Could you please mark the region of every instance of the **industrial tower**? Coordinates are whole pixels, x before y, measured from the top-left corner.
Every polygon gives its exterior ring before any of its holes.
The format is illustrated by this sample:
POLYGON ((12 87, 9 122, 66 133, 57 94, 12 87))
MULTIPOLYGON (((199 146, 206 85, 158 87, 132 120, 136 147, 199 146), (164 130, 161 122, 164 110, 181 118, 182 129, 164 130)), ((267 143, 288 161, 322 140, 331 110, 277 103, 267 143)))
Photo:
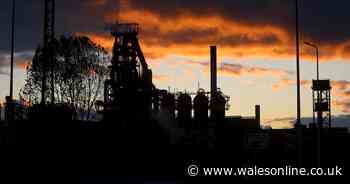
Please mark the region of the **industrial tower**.
POLYGON ((154 87, 152 83, 152 73, 146 62, 140 47, 138 39, 139 25, 135 23, 117 23, 109 26, 112 35, 115 39, 113 50, 113 56, 111 62, 111 66, 109 66, 110 72, 110 78, 105 81, 104 101, 105 103, 105 118, 111 120, 116 118, 124 120, 147 120, 152 107, 152 99, 154 87))
POLYGON ((325 123, 330 129, 331 127, 331 97, 330 93, 331 89, 330 80, 313 80, 312 86, 313 94, 313 121, 314 125, 317 116, 317 125, 322 128, 325 123))
POLYGON ((47 71, 50 70, 51 80, 51 102, 54 103, 54 81, 53 79, 54 75, 53 71, 54 67, 54 53, 53 55, 54 50, 51 45, 51 43, 54 39, 55 35, 54 36, 55 22, 55 0, 45 0, 45 4, 44 23, 44 42, 43 46, 44 50, 43 53, 44 57, 43 68, 42 89, 41 95, 42 95, 41 101, 42 105, 46 103, 47 77, 47 71), (49 63, 50 69, 48 66, 49 63))

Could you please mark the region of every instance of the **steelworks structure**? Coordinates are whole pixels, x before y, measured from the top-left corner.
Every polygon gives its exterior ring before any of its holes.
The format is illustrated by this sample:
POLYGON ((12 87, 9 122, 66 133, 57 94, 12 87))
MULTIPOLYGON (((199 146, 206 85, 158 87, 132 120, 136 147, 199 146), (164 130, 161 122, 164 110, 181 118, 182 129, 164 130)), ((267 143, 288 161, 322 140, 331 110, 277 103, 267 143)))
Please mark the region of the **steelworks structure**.
POLYGON ((152 72, 148 67, 138 41, 139 25, 135 23, 117 23, 109 26, 111 33, 115 40, 112 53, 113 55, 110 67, 110 78, 105 81, 104 99, 105 105, 105 119, 113 120, 113 117, 117 117, 123 120, 137 119, 142 120, 147 120, 152 106, 152 98, 154 87, 152 83, 152 72))
POLYGON ((111 122, 117 121, 122 124, 116 126, 131 126, 135 122, 140 122, 135 125, 140 126, 142 122, 153 120, 152 115, 162 114, 166 114, 168 119, 176 120, 183 127, 191 127, 193 123, 200 127, 206 127, 207 122, 214 122, 220 124, 227 119, 225 112, 229 107, 229 97, 223 94, 217 86, 217 52, 216 46, 210 46, 210 78, 211 88, 209 92, 199 88, 196 93, 178 92, 173 93, 169 91, 158 89, 153 85, 152 78, 152 71, 149 69, 140 46, 138 38, 139 30, 139 25, 135 23, 118 23, 107 26, 115 40, 112 53, 111 65, 109 66, 110 72, 109 79, 105 81, 104 98, 104 120, 111 122))

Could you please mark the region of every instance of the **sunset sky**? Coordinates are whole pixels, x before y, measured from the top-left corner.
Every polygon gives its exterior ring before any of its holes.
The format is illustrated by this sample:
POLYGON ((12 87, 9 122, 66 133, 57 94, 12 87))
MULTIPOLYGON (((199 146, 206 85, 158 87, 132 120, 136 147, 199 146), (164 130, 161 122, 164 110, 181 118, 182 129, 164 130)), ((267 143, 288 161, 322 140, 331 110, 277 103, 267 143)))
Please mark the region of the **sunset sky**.
MULTIPOLYGON (((209 45, 218 45, 218 85, 224 93, 231 97, 229 115, 254 116, 254 104, 261 104, 263 124, 278 128, 290 128, 296 116, 296 97, 295 27, 295 0, 148 0, 72 0, 56 0, 56 35, 85 35, 110 50, 113 43, 113 38, 108 31, 104 29, 106 24, 119 20, 123 22, 136 22, 142 27, 139 35, 141 46, 147 61, 153 71, 155 85, 159 88, 196 92, 199 83, 202 88, 209 89, 209 45)), ((320 49, 320 78, 332 79, 332 112, 339 124, 350 119, 350 75, 349 71, 350 47, 350 26, 348 22, 350 17, 350 1, 343 0, 331 1, 322 0, 314 1, 300 1, 300 19, 301 43, 305 41, 317 44, 320 49)), ((15 95, 24 84, 26 64, 31 61, 34 50, 42 40, 44 0, 17 0, 16 26, 15 85, 15 95)), ((3 0, 0 7, 0 94, 2 102, 9 91, 9 72, 11 0, 3 0)), ((312 94, 310 81, 316 77, 315 52, 308 46, 301 44, 301 80, 302 116, 306 119, 312 116, 312 94)))

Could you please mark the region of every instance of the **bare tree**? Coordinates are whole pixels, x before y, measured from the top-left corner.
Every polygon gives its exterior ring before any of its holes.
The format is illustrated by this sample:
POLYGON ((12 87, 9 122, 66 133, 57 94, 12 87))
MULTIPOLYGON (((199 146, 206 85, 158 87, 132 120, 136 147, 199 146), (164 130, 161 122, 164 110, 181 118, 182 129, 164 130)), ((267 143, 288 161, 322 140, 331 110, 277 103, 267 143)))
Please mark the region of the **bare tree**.
MULTIPOLYGON (((95 101, 103 97, 103 85, 108 73, 107 65, 108 57, 107 51, 102 47, 94 43, 87 37, 68 37, 62 36, 58 39, 55 39, 51 46, 55 49, 54 62, 54 74, 52 79, 51 75, 47 75, 47 89, 49 89, 50 80, 54 80, 54 86, 55 104, 68 104, 73 108, 76 119, 87 120, 92 119, 91 112, 95 111, 94 106, 95 101)), ((41 46, 39 46, 34 56, 31 64, 27 69, 27 76, 24 87, 21 90, 20 95, 31 104, 38 104, 41 96, 41 84, 43 73, 43 63, 46 62, 43 57, 43 50, 41 46)), ((51 94, 51 90, 46 90, 47 102, 51 94)))

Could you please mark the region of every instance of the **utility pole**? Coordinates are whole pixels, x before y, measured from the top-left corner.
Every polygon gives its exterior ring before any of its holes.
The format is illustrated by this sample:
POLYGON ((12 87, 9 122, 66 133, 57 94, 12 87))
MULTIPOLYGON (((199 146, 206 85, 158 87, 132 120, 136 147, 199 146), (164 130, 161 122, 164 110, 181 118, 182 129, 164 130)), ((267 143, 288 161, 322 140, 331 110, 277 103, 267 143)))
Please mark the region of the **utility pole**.
MULTIPOLYGON (((316 76, 317 74, 316 79, 318 83, 319 81, 319 50, 318 46, 309 42, 303 42, 307 45, 314 48, 316 52, 316 76)), ((323 121, 322 123, 323 119, 322 111, 318 111, 317 117, 318 125, 318 126, 322 127, 323 121)), ((317 100, 320 105, 321 102, 321 91, 318 91, 317 96, 317 100)))
POLYGON ((47 65, 50 64, 51 76, 51 101, 53 104, 54 100, 54 82, 53 78, 54 74, 53 75, 54 61, 54 57, 52 45, 54 39, 54 35, 55 13, 55 0, 45 0, 45 5, 44 26, 44 51, 43 56, 44 54, 44 60, 42 65, 43 69, 42 88, 41 96, 42 94, 41 104, 46 104, 46 91, 47 69, 48 69, 47 65))
MULTIPOLYGON (((323 117, 322 110, 321 110, 316 107, 317 111, 317 123, 316 142, 316 159, 317 167, 320 167, 321 165, 321 130, 323 126, 323 117)), ((305 42, 305 44, 309 46, 314 48, 316 52, 316 62, 317 82, 319 85, 320 80, 319 79, 319 51, 318 46, 309 42, 305 42)), ((319 105, 320 107, 321 101, 321 90, 318 90, 317 93, 317 102, 319 105)), ((314 111, 313 113, 313 118, 314 116, 314 111)))
POLYGON ((10 77, 10 96, 11 102, 13 99, 13 73, 14 57, 14 44, 15 28, 15 14, 16 6, 15 8, 16 2, 15 0, 12 0, 12 16, 11 33, 11 60, 10 77))
POLYGON ((295 22, 296 42, 296 53, 297 81, 297 119, 295 129, 296 127, 297 149, 297 165, 300 167, 302 167, 302 161, 303 163, 302 156, 303 153, 302 148, 302 134, 301 117, 300 93, 300 69, 299 50, 299 7, 298 0, 295 0, 295 22))
POLYGON ((300 119, 301 115, 300 99, 300 68, 299 45, 299 9, 298 0, 296 0, 296 55, 297 79, 297 121, 297 125, 300 125, 301 123, 300 119))
POLYGON ((312 43, 308 42, 304 42, 305 44, 309 46, 314 48, 316 52, 316 73, 317 71, 316 76, 317 74, 316 78, 318 82, 319 78, 319 50, 318 46, 312 43))
POLYGON ((15 36, 15 17, 16 5, 16 1, 14 0, 12 0, 12 11, 11 36, 11 48, 10 75, 10 95, 6 97, 5 117, 7 120, 12 121, 14 120, 14 115, 15 111, 13 101, 13 76, 14 62, 14 58, 15 36))

